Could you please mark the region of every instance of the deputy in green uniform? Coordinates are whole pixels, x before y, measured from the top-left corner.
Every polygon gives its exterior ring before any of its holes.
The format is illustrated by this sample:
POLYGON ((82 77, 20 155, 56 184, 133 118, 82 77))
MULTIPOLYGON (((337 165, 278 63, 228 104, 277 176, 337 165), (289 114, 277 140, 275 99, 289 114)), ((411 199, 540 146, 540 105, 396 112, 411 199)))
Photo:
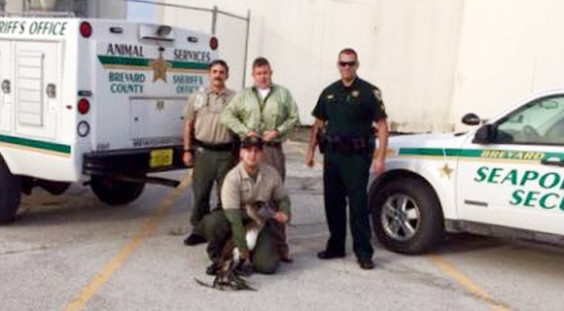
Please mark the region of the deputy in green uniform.
POLYGON ((346 222, 346 203, 348 198, 350 215, 350 225, 353 238, 353 248, 362 269, 374 269, 372 244, 367 203, 367 185, 370 171, 379 175, 385 168, 385 153, 387 145, 388 131, 385 112, 380 89, 357 77, 356 72, 359 65, 356 52, 352 49, 344 49, 339 53, 337 65, 342 79, 328 86, 321 94, 312 114, 316 119, 310 136, 309 145, 305 160, 310 167, 314 164, 314 152, 318 142, 324 151, 324 202, 330 237, 324 251, 318 252, 318 258, 323 259, 341 258, 345 256, 346 222), (374 148, 374 124, 376 125, 378 140, 378 148, 374 148), (319 137, 324 141, 319 141, 318 136, 319 132, 325 132, 319 137))
POLYGON ((221 197, 223 205, 223 211, 213 212, 205 217, 201 224, 201 230, 209 242, 207 251, 212 263, 207 269, 207 274, 215 274, 217 270, 216 264, 222 248, 228 237, 232 234, 236 245, 241 250, 242 258, 250 258, 256 272, 271 274, 278 269, 280 259, 277 249, 277 245, 272 233, 273 225, 277 223, 287 223, 290 218, 290 200, 281 178, 277 171, 271 166, 262 162, 263 152, 263 141, 257 137, 247 137, 241 142, 240 163, 231 170, 225 178, 221 193, 221 197), (245 205, 253 205, 261 202, 274 202, 273 218, 267 221, 266 225, 260 232, 255 248, 250 252, 245 238, 244 223, 249 220, 244 209, 245 205))
MULTIPOLYGON (((204 90, 194 92, 189 98, 184 114, 185 122, 183 135, 184 151, 183 161, 189 167, 193 165, 193 178, 194 206, 190 221, 194 229, 197 227, 202 218, 210 212, 210 194, 215 181, 219 195, 223 180, 228 171, 237 163, 237 155, 233 153, 235 146, 233 133, 226 127, 220 121, 222 111, 234 95, 234 91, 226 88, 225 82, 228 77, 228 65, 222 60, 213 60, 208 67, 208 71, 210 86, 204 90)), ((184 240, 185 244, 190 246, 205 242, 205 238, 195 230, 184 240)), ((221 208, 221 202, 218 195, 218 208, 221 208)))
MULTIPOLYGON (((282 86, 272 83, 272 72, 270 64, 266 58, 260 57, 253 62, 252 76, 254 81, 254 86, 246 88, 236 94, 234 98, 224 110, 221 121, 241 138, 252 136, 261 137, 264 142, 264 162, 278 170, 284 181, 286 173, 285 162, 285 156, 282 149, 282 143, 298 121, 298 108, 289 90, 282 86)), ((274 230, 275 237, 278 242, 281 259, 285 262, 291 262, 292 260, 289 254, 289 248, 286 242, 285 226, 281 225, 274 230)))

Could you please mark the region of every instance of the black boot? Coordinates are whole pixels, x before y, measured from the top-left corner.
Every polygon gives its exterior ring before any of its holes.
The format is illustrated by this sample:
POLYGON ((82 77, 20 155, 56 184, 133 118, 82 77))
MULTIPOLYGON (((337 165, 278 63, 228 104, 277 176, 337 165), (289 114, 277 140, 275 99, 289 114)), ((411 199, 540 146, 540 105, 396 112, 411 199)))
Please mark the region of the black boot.
POLYGON ((188 246, 193 246, 207 242, 206 241, 206 239, 202 236, 198 234, 194 233, 192 233, 184 240, 184 244, 188 246))

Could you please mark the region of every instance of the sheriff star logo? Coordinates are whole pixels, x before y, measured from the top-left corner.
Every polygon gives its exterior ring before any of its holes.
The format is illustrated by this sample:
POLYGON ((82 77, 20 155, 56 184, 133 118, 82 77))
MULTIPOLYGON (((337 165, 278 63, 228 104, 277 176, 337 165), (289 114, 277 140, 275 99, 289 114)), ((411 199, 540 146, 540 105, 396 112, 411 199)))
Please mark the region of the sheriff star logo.
POLYGON ((154 71, 153 82, 158 81, 156 80, 162 79, 165 83, 167 82, 167 78, 166 77, 167 71, 171 66, 169 63, 164 60, 162 53, 162 51, 159 51, 159 57, 155 60, 150 63, 150 65, 153 69, 154 71))
POLYGON ((447 177, 450 181, 451 174, 454 170, 449 167, 448 164, 449 163, 445 163, 443 167, 439 168, 441 178, 442 177, 447 177))
POLYGON ((358 97, 360 94, 361 93, 357 90, 355 90, 351 93, 352 97, 358 97))

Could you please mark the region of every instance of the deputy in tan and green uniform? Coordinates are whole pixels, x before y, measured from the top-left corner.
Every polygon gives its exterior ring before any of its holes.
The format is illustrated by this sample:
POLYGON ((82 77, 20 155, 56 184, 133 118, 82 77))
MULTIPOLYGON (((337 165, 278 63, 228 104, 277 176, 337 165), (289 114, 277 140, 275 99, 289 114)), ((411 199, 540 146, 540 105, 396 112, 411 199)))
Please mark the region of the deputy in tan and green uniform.
POLYGON ((273 225, 277 223, 287 223, 291 215, 290 210, 290 201, 280 176, 276 170, 268 164, 262 163, 263 151, 263 141, 257 137, 247 137, 241 143, 240 158, 241 162, 230 171, 225 178, 221 193, 221 197, 223 205, 223 211, 213 212, 205 217, 200 230, 208 240, 208 254, 213 263, 207 270, 207 274, 214 274, 217 270, 216 264, 220 255, 221 249, 228 238, 233 235, 236 245, 240 249, 243 258, 250 258, 255 271, 262 273, 274 273, 278 267, 280 258, 277 250, 277 246, 272 234, 273 225), (253 205, 259 202, 274 202, 274 218, 267 221, 266 225, 260 232, 256 246, 251 254, 245 239, 244 224, 250 219, 243 208, 247 205, 253 205))
MULTIPOLYGON (((193 165, 193 178, 194 206, 191 218, 191 223, 194 229, 206 214, 210 213, 210 195, 214 182, 217 184, 219 194, 223 180, 228 171, 238 162, 234 151, 234 134, 221 123, 221 112, 235 94, 235 92, 225 87, 225 82, 228 77, 228 66, 223 60, 214 60, 208 67, 210 86, 204 90, 193 93, 189 98, 184 114, 185 122, 183 137, 184 149, 183 161, 189 167, 193 165)), ((185 239, 184 243, 190 246, 205 242, 204 237, 195 230, 185 239)), ((218 208, 221 208, 221 201, 218 196, 218 208)))
MULTIPOLYGON (((264 142, 264 161, 277 169, 284 181, 286 173, 285 162, 285 156, 282 149, 282 142, 297 123, 299 118, 297 105, 288 89, 272 83, 272 70, 267 59, 261 57, 254 60, 252 74, 254 82, 254 87, 246 88, 238 93, 224 110, 222 116, 222 121, 225 125, 242 138, 252 136, 261 137, 264 142)), ((290 257, 285 235, 285 226, 280 226, 274 231, 279 245, 279 250, 282 260, 288 262, 293 261, 290 257)))

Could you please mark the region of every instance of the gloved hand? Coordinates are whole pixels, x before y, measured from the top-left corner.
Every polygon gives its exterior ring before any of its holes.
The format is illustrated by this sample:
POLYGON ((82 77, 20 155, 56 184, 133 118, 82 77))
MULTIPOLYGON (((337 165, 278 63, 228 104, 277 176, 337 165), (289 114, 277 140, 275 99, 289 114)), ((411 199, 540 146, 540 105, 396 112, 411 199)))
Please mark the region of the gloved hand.
POLYGON ((284 224, 288 222, 289 220, 289 216, 283 212, 279 211, 277 213, 276 211, 275 217, 276 221, 282 224, 284 224))
POLYGON ((240 259, 241 261, 245 261, 250 259, 250 251, 248 250, 241 250, 240 253, 240 259))
POLYGON ((260 205, 257 211, 257 215, 262 219, 265 220, 276 217, 276 210, 275 210, 270 206, 266 204, 262 204, 264 205, 260 205))

